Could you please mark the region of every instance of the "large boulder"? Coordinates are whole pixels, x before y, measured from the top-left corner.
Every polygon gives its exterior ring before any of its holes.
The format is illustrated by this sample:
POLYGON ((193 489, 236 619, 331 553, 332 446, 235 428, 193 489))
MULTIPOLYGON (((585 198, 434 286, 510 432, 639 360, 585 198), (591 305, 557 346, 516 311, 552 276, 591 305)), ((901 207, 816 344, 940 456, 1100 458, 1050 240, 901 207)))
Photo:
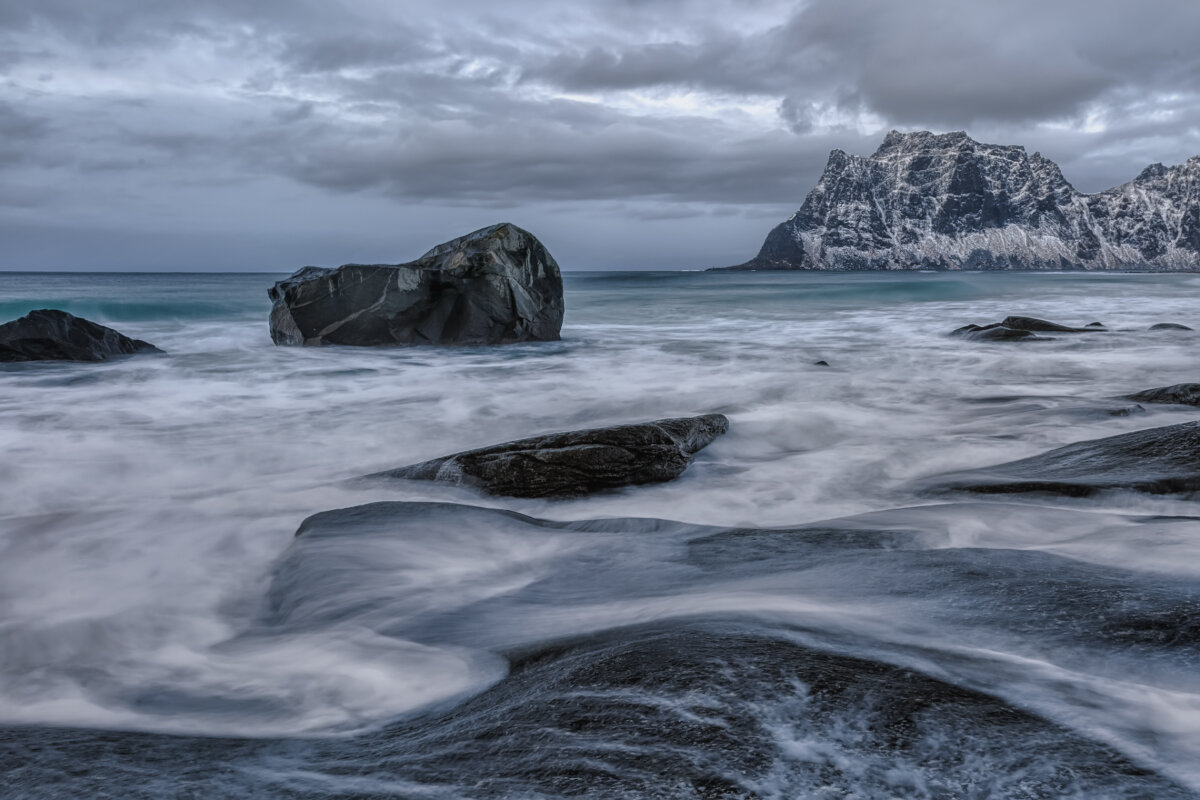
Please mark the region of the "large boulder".
POLYGON ((564 311, 561 276, 558 265, 535 236, 514 225, 502 222, 436 246, 414 262, 395 265, 345 265, 335 269, 306 267, 272 287, 268 293, 274 304, 270 318, 271 339, 279 345, 353 345, 486 344, 558 340, 564 311))
POLYGON ((18 319, 0 325, 0 362, 21 362, 47 360, 57 360, 91 362, 103 361, 113 356, 164 352, 150 343, 130 338, 115 330, 60 310, 41 309, 33 311, 18 319))
POLYGON ((1078 497, 1088 497, 1107 491, 1128 490, 1154 494, 1192 494, 1200 490, 1200 422, 1189 422, 1074 443, 1032 457, 983 469, 937 476, 926 481, 926 487, 935 492, 951 490, 985 494, 1010 494, 1031 493, 1078 497))
POLYGON ((692 461, 695 454, 728 429, 728 419, 722 414, 711 414, 694 417, 666 419, 650 422, 544 435, 464 452, 367 476, 371 479, 387 478, 436 481, 475 488, 488 494, 521 497, 576 497, 619 487, 669 481, 679 476, 692 461))

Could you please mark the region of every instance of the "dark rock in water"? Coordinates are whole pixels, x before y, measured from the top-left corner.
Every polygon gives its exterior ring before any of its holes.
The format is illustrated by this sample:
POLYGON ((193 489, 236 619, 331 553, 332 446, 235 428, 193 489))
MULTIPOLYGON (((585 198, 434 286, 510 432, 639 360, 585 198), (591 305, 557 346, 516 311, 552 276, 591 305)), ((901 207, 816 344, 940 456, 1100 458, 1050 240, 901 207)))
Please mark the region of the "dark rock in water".
POLYGON ((116 356, 144 353, 163 353, 160 349, 144 341, 132 339, 112 329, 60 310, 43 309, 32 311, 16 320, 0 325, 0 362, 20 362, 46 360, 97 362, 116 356))
POLYGON ((831 365, 827 361, 823 360, 818 360, 812 365, 817 366, 828 367, 831 365))
POLYGON ((1020 316, 1010 316, 1001 321, 1000 325, 1013 329, 1037 332, 1062 332, 1066 333, 1083 332, 1091 332, 1105 328, 1101 323, 1091 323, 1084 327, 1073 327, 1035 318, 1020 316))
POLYGON ((476 488, 489 494, 522 497, 573 497, 625 486, 669 481, 679 476, 693 460, 693 455, 729 429, 725 415, 711 414, 689 418, 679 418, 538 436, 448 456, 367 476, 371 478, 430 480, 476 488))
POLYGON ((1103 331, 1107 329, 1100 323, 1094 322, 1082 328, 1067 326, 1052 322, 1035 318, 1020 316, 1009 316, 1000 322, 982 326, 970 324, 952 331, 951 335, 978 341, 1011 341, 1049 338, 1037 336, 1036 333, 1079 333, 1103 331))
POLYGON ((1154 494, 1192 493, 1200 489, 1200 422, 1190 422, 1075 443, 1039 455, 985 469, 934 477, 928 483, 933 491, 953 490, 989 494, 1042 493, 1076 497, 1088 497, 1103 491, 1130 490, 1154 494))
POLYGON ((1170 386, 1151 389, 1125 396, 1129 399, 1140 402, 1163 404, 1178 404, 1196 406, 1200 406, 1200 384, 1194 383, 1183 383, 1170 386))
POLYGON ((974 341, 999 341, 1042 340, 1048 337, 1040 337, 1030 331, 1006 327, 998 323, 985 326, 971 324, 955 329, 950 335, 974 341))
POLYGON ((1148 327, 1148 331, 1174 330, 1179 331, 1193 331, 1194 329, 1188 326, 1176 323, 1158 323, 1148 327))
POLYGON ((1154 164, 1126 184, 1092 194, 1081 193, 1067 182, 1057 164, 1038 153, 1028 154, 1023 147, 980 143, 963 133, 890 132, 872 156, 857 156, 833 149, 820 180, 794 215, 771 230, 755 258, 731 269, 850 270, 902 269, 995 270, 1031 269, 1146 270, 1196 270, 1200 264, 1200 155, 1172 168, 1154 164))
POLYGON ((485 228, 435 247, 415 261, 396 265, 345 265, 336 269, 305 267, 267 292, 274 303, 269 322, 274 343, 284 345, 347 345, 488 344, 558 340, 564 312, 561 275, 557 263, 535 236, 507 222, 485 228))

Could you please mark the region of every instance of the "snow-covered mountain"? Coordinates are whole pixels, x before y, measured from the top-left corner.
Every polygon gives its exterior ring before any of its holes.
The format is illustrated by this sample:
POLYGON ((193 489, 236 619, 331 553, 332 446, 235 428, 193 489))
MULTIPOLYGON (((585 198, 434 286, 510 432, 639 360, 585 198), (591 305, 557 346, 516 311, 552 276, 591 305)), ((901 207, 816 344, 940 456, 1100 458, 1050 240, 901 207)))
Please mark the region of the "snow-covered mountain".
POLYGON ((862 158, 834 149, 822 176, 797 213, 771 231, 756 258, 732 269, 1109 269, 1200 270, 1200 155, 1178 166, 1151 165, 1129 183, 1095 194, 1083 194, 1069 184, 1055 163, 1037 153, 1028 156, 1023 147, 977 143, 964 133, 891 132, 872 156, 862 158))

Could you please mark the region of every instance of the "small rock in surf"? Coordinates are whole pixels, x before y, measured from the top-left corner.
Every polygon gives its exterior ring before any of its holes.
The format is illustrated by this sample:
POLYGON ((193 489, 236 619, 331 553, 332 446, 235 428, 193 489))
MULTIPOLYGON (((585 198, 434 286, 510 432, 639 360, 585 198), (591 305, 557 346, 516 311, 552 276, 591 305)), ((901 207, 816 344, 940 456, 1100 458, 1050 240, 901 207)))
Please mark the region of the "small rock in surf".
POLYGON ((90 362, 104 361, 114 356, 164 352, 150 343, 128 337, 115 330, 60 310, 43 309, 32 311, 18 319, 0 325, 0 362, 21 362, 51 360, 90 362))
POLYGON ((1094 322, 1082 327, 1072 327, 1045 320, 1022 316, 1009 316, 1000 322, 982 326, 970 324, 952 331, 951 335, 978 341, 1010 341, 1043 339, 1048 338, 1035 335, 1039 333, 1075 333, 1094 332, 1107 330, 1100 322, 1094 322))

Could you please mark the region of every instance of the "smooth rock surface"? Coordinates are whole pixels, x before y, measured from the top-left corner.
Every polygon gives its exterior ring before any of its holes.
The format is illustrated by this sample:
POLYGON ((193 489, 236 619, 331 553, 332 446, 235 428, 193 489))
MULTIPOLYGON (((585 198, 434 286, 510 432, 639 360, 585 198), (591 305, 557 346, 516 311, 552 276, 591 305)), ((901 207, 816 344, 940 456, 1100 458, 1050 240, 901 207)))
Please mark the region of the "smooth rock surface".
POLYGON ((679 418, 538 436, 460 453, 367 476, 372 479, 385 478, 435 481, 472 487, 493 495, 524 497, 576 497, 624 486, 663 482, 675 479, 688 467, 696 453, 729 429, 725 415, 711 414, 688 418, 679 418))
POLYGON ((1193 331, 1194 329, 1185 325, 1177 323, 1158 323, 1150 326, 1147 330, 1151 331, 1173 330, 1176 331, 1193 331))
POLYGON ((1015 341, 1031 339, 1040 340, 1048 337, 1040 337, 1030 331, 1010 328, 997 323, 985 326, 971 324, 956 329, 949 335, 976 341, 1015 341))
POLYGON ((891 131, 874 155, 862 157, 833 150, 821 179, 797 212, 770 232, 756 257, 731 269, 868 270, 885 269, 1111 269, 1194 270, 1200 268, 1200 155, 1174 167, 1153 164, 1128 183, 1094 194, 1081 193, 1068 183, 1055 163, 1038 153, 1027 154, 1023 147, 979 143, 962 132, 941 134, 891 131))
POLYGON ((556 261, 533 235, 510 223, 499 223, 437 246, 413 262, 395 265, 347 265, 334 269, 307 267, 278 283, 267 293, 274 302, 270 320, 272 340, 279 345, 350 345, 489 344, 558 340, 564 312, 561 275, 556 261))
POLYGON ((1200 384, 1194 383, 1184 383, 1170 386, 1151 389, 1125 396, 1126 398, 1134 401, 1160 404, 1179 404, 1195 406, 1200 406, 1200 384))
POLYGON ((1017 316, 1009 316, 1000 322, 982 326, 970 324, 952 331, 950 335, 980 341, 1011 341, 1048 338, 1035 335, 1039 333, 1085 333, 1106 331, 1102 323, 1094 322, 1082 327, 1073 327, 1031 317, 1017 316))
POLYGON ((936 476, 925 481, 925 488, 934 492, 961 491, 988 494, 1040 493, 1076 497, 1088 497, 1105 491, 1130 490, 1153 494, 1186 494, 1200 490, 1200 422, 1188 422, 1070 444, 1036 456, 983 469, 936 476))
POLYGON ((164 352, 150 343, 128 337, 115 330, 60 310, 43 309, 32 311, 18 319, 0 325, 0 362, 19 362, 49 360, 92 362, 102 361, 114 356, 164 352))

